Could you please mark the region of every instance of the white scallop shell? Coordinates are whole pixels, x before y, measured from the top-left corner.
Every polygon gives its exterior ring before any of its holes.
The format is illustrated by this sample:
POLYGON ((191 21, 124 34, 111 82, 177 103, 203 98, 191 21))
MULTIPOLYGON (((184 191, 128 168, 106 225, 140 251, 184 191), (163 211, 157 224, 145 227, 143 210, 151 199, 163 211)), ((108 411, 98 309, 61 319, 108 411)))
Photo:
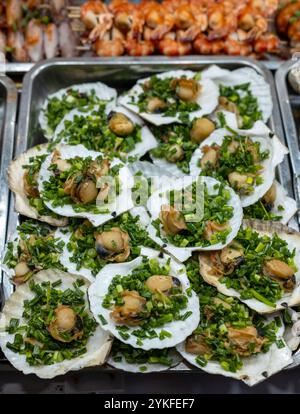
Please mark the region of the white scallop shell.
MULTIPOLYGON (((82 267, 78 271, 76 264, 70 260, 70 254, 67 246, 70 240, 72 233, 66 228, 61 229, 57 229, 55 233, 55 238, 58 238, 64 242, 64 246, 61 257, 60 261, 62 265, 66 268, 68 272, 75 274, 83 275, 85 277, 90 281, 93 282, 95 279, 90 269, 82 267)), ((146 228, 149 223, 150 219, 149 215, 144 207, 135 207, 128 212, 134 217, 139 216, 139 223, 141 227, 146 228)), ((144 247, 141 247, 141 255, 147 255, 148 249, 144 247)))
POLYGON ((172 163, 163 158, 154 157, 151 153, 150 155, 151 159, 156 166, 165 171, 169 171, 167 172, 177 177, 182 177, 186 175, 181 169, 177 167, 176 163, 172 163))
MULTIPOLYGON (((241 380, 250 386, 252 386, 266 379, 265 374, 269 377, 278 372, 293 362, 291 351, 286 344, 283 348, 279 349, 275 343, 272 344, 268 352, 264 353, 262 352, 256 355, 250 357, 242 358, 243 366, 238 372, 232 372, 224 370, 217 361, 210 360, 205 367, 200 367, 195 360, 196 356, 186 351, 184 341, 176 347, 178 351, 189 363, 210 374, 217 374, 241 380)), ((284 332, 284 327, 282 324, 277 333, 277 339, 281 339, 284 332)), ((271 322, 273 318, 269 317, 267 322, 271 322)))
MULTIPOLYGON (((142 256, 130 262, 117 264, 110 264, 104 267, 98 274, 95 280, 90 287, 88 293, 92 312, 97 321, 101 324, 102 328, 110 332, 121 341, 130 345, 136 348, 141 348, 145 350, 154 349, 162 349, 174 346, 183 340, 193 332, 198 325, 200 319, 199 302, 197 295, 193 291, 188 300, 187 308, 181 311, 181 315, 190 310, 193 314, 184 321, 174 321, 166 324, 162 327, 153 329, 158 335, 164 329, 173 335, 169 338, 165 338, 161 340, 157 337, 152 339, 143 339, 142 346, 136 343, 136 337, 132 335, 126 340, 121 337, 119 332, 116 328, 116 324, 110 317, 110 310, 103 307, 102 302, 115 275, 125 276, 129 274, 142 263, 142 256), (104 326, 98 316, 103 315, 107 322, 104 326)), ((180 281, 184 291, 191 286, 185 272, 185 267, 171 259, 170 264, 170 275, 177 277, 180 281)), ((162 258, 159 257, 160 252, 152 251, 152 254, 147 255, 148 259, 156 258, 160 264, 165 264, 169 256, 166 255, 162 258)), ((138 328, 136 327, 129 327, 128 334, 138 328)))
POLYGON ((298 312, 291 308, 287 308, 286 310, 288 313, 291 319, 291 325, 287 326, 286 327, 284 334, 284 339, 289 347, 292 351, 296 351, 298 349, 300 342, 300 312, 298 312))
MULTIPOLYGON (((133 204, 131 196, 131 189, 133 185, 133 178, 127 166, 124 165, 121 169, 120 167, 119 175, 121 187, 120 192, 112 206, 108 206, 111 212, 115 212, 117 216, 133 207, 133 204)), ((68 205, 53 207, 51 201, 45 201, 47 207, 58 214, 68 217, 83 217, 88 219, 94 226, 98 226, 110 220, 113 216, 109 213, 98 213, 80 212, 78 213, 73 210, 72 205, 68 205)), ((84 146, 80 145, 74 146, 61 145, 59 149, 62 159, 70 159, 76 157, 86 158, 87 157, 92 157, 92 159, 96 159, 99 155, 103 155, 99 152, 87 150, 84 146)), ((51 153, 42 164, 38 181, 40 194, 43 194, 44 187, 43 183, 48 181, 53 174, 53 172, 48 170, 52 160, 53 154, 51 153)), ((114 167, 115 165, 122 164, 120 160, 115 158, 111 162, 111 166, 114 167)))
MULTIPOLYGON (((142 118, 155 125, 160 125, 169 124, 175 122, 180 122, 180 112, 175 116, 164 116, 160 114, 151 114, 144 112, 140 113, 138 106, 136 103, 139 94, 143 92, 142 84, 151 78, 145 78, 138 81, 134 87, 127 93, 119 97, 118 103, 124 106, 130 110, 140 115, 142 118)), ((218 105, 218 99, 219 95, 218 88, 214 82, 208 78, 199 81, 202 88, 197 101, 200 106, 199 110, 190 113, 190 120, 212 113, 218 105)), ((189 79, 194 78, 196 72, 185 70, 175 70, 171 71, 165 72, 156 75, 159 79, 176 78, 184 76, 189 79)))
POLYGON ((101 82, 96 82, 94 83, 87 83, 74 85, 70 85, 69 87, 61 89, 54 93, 48 96, 46 100, 43 104, 39 116, 39 122, 44 134, 46 138, 50 139, 54 132, 49 127, 47 118, 45 112, 45 110, 48 104, 49 100, 55 97, 61 99, 66 93, 69 89, 75 90, 81 93, 89 93, 93 90, 95 91, 96 95, 99 99, 109 101, 107 105, 115 104, 117 96, 117 91, 101 82))
MULTIPOLYGON (((146 373, 166 371, 171 368, 167 366, 162 364, 147 363, 143 364, 131 363, 126 362, 126 361, 122 354, 117 355, 122 357, 122 361, 114 361, 111 355, 107 362, 111 366, 115 368, 122 370, 126 372, 139 373, 146 373), (146 368, 145 370, 140 367, 146 368)), ((179 358, 175 354, 174 350, 170 347, 170 353, 169 357, 171 357, 172 361, 172 367, 179 363, 179 358)))
POLYGON ((30 149, 26 152, 18 156, 15 160, 11 162, 7 171, 7 175, 8 183, 9 187, 14 194, 15 198, 15 203, 14 205, 15 211, 25 216, 45 222, 54 226, 64 226, 68 223, 68 219, 65 217, 57 218, 50 216, 40 216, 37 211, 34 207, 30 206, 28 199, 25 192, 23 178, 24 174, 24 170, 23 166, 27 165, 31 157, 34 157, 48 153, 47 146, 46 144, 42 144, 34 147, 30 149))
MULTIPOLYGON (((148 227, 148 232, 150 236, 158 245, 163 246, 166 251, 174 256, 178 261, 183 262, 189 258, 194 251, 199 251, 216 250, 221 249, 231 242, 236 236, 242 222, 243 213, 241 203, 239 198, 236 194, 230 187, 226 186, 226 189, 231 193, 231 198, 227 204, 234 208, 233 217, 228 221, 231 228, 231 232, 227 237, 226 243, 219 243, 205 247, 177 247, 169 242, 165 243, 161 238, 156 235, 157 231, 151 223, 148 227)), ((167 194, 160 191, 156 191, 149 199, 147 205, 148 210, 150 213, 152 220, 156 220, 159 216, 161 207, 164 204, 169 204, 167 194)), ((186 176, 184 180, 178 179, 168 186, 168 190, 172 189, 176 190, 180 190, 192 184, 197 179, 194 177, 186 176)), ((203 177, 203 180, 207 187, 209 194, 216 194, 217 190, 213 187, 217 184, 220 184, 220 182, 211 177, 203 177)), ((161 232, 163 233, 162 225, 160 225, 161 232)), ((165 187, 163 191, 167 191, 165 187)))
POLYGON ((231 71, 221 68, 215 65, 212 65, 207 69, 202 72, 202 79, 211 79, 218 85, 230 86, 234 86, 246 83, 250 83, 250 89, 253 95, 253 96, 257 98, 259 108, 262 113, 264 123, 267 122, 271 115, 273 106, 270 86, 263 77, 257 73, 254 69, 245 67, 241 68, 231 71))
MULTIPOLYGON (((254 191, 251 195, 241 196, 241 202, 243 207, 246 207, 258 201, 266 193, 273 183, 275 176, 275 169, 283 160, 285 154, 288 154, 288 149, 280 142, 279 138, 275 135, 271 139, 269 134, 273 135, 267 126, 264 125, 261 121, 257 121, 254 125, 252 129, 246 130, 241 130, 237 129, 236 132, 240 135, 250 137, 252 141, 260 143, 261 151, 269 150, 270 154, 269 158, 260 163, 264 167, 260 175, 263 177, 263 183, 255 187, 254 191)), ((194 151, 190 164, 190 170, 192 175, 199 175, 201 171, 201 167, 197 164, 203 155, 202 148, 207 145, 210 146, 215 143, 221 146, 225 136, 233 135, 226 129, 222 128, 216 130, 205 140, 200 144, 199 148, 194 151)))
POLYGON ((294 216, 298 209, 296 200, 293 199, 287 195, 287 191, 285 189, 279 182, 275 180, 276 192, 276 198, 274 202, 274 206, 271 211, 272 213, 283 217, 281 218, 280 222, 283 224, 287 224, 290 219, 294 216), (281 211, 277 208, 281 205, 284 209, 285 210, 281 211))
MULTIPOLYGON (((134 156, 140 158, 152 149, 158 146, 158 143, 148 127, 144 123, 137 115, 129 111, 125 108, 120 106, 108 106, 105 111, 107 114, 112 111, 123 113, 125 115, 136 125, 142 126, 141 135, 142 141, 137 143, 132 151, 128 152, 127 156, 134 156)), ((89 109, 86 113, 78 109, 75 109, 69 112, 63 119, 57 127, 54 134, 53 139, 54 142, 70 145, 66 134, 68 131, 65 126, 65 121, 74 121, 75 116, 86 117, 92 115, 96 109, 96 105, 93 109, 89 109), (64 134, 63 139, 60 139, 60 135, 63 130, 64 134)))
MULTIPOLYGON (((59 375, 62 375, 71 370, 77 370, 91 366, 100 365, 104 363, 111 348, 112 338, 99 325, 96 329, 93 336, 89 338, 86 348, 87 352, 83 355, 70 360, 66 360, 52 365, 34 366, 30 366, 26 361, 26 356, 14 352, 7 348, 7 342, 13 342, 14 338, 14 334, 10 334, 5 330, 11 318, 15 318, 20 319, 20 325, 26 324, 26 320, 24 320, 22 315, 24 310, 23 303, 26 300, 30 300, 36 295, 30 290, 28 282, 16 288, 16 290, 7 301, 0 316, 0 345, 3 352, 6 357, 15 368, 26 374, 35 373, 38 377, 49 379, 59 375)), ((61 279, 62 283, 59 288, 65 290, 69 288, 73 288, 73 282, 79 277, 74 275, 55 270, 42 271, 36 274, 33 279, 36 283, 40 283, 49 281, 52 283, 57 280, 61 279)), ((86 279, 84 284, 80 289, 85 291, 85 296, 86 304, 88 305, 87 291, 90 284, 86 279)))
POLYGON ((300 304, 300 233, 288 227, 281 224, 267 221, 253 220, 243 220, 243 227, 251 227, 253 231, 257 232, 261 235, 267 235, 271 237, 276 233, 279 237, 287 242, 288 248, 291 251, 295 250, 294 262, 298 270, 295 273, 296 285, 294 289, 291 293, 285 293, 276 303, 276 308, 271 307, 263 303, 256 299, 249 299, 245 300, 240 298, 240 293, 232 288, 227 288, 226 285, 219 281, 219 276, 213 274, 212 268, 201 258, 201 254, 199 255, 200 267, 200 273, 204 280, 211 285, 216 287, 218 291, 227 296, 231 296, 236 297, 250 308, 261 314, 265 314, 272 313, 278 310, 284 309, 286 305, 290 307, 295 306, 300 304))
POLYGON ((13 235, 10 236, 7 243, 6 243, 2 253, 1 256, 1 268, 9 278, 10 281, 11 279, 11 278, 15 276, 15 272, 13 268, 9 268, 7 264, 4 264, 4 258, 6 254, 8 251, 8 242, 14 243, 13 244, 13 254, 16 255, 17 253, 17 248, 19 244, 20 238, 18 231, 16 230, 13 235))

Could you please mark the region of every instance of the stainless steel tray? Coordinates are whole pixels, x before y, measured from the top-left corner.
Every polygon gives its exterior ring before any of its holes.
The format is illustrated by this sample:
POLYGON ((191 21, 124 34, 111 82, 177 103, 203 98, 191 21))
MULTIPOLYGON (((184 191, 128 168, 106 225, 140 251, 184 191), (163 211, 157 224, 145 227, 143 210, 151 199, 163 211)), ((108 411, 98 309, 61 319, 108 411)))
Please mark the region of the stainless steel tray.
MULTIPOLYGON (((5 65, 5 69, 8 76, 15 77, 19 77, 27 73, 34 67, 34 63, 26 63, 10 62, 5 65)), ((270 58, 270 60, 266 60, 256 61, 260 64, 264 66, 268 69, 273 71, 278 69, 285 61, 280 59, 270 58)), ((190 55, 185 57, 186 59, 198 61, 200 57, 201 58, 209 60, 211 59, 211 56, 197 55, 190 55)), ((128 57, 128 61, 129 60, 133 62, 136 61, 137 57, 128 57)), ((122 57, 118 57, 114 58, 109 58, 116 61, 124 59, 122 57)), ((164 56, 153 56, 149 58, 157 58, 164 59, 164 56)), ((175 57, 168 58, 169 61, 179 59, 175 57)), ((94 58, 100 61, 106 58, 94 58)), ((38 64, 48 63, 50 61, 44 61, 38 64)), ((86 61, 86 57, 81 58, 84 61, 86 61)), ((56 58, 59 59, 64 60, 66 59, 60 58, 56 58)), ((218 58, 222 58, 221 54, 218 58)))
MULTIPOLYGON (((0 173, 0 230, 1 228, 0 237, 0 252, 3 248, 6 240, 6 227, 8 211, 9 197, 9 190, 6 181, 6 170, 12 158, 13 154, 15 135, 15 126, 18 97, 18 92, 12 80, 5 76, 0 75, 0 140, 1 150, 0 173)), ((4 292, 2 290, 3 284, 0 287, 0 309, 1 307, 1 300, 4 296, 4 292)))
MULTIPOLYGON (((300 205, 300 136, 300 96, 295 93, 289 85, 287 78, 288 75, 293 66, 300 64, 299 60, 291 59, 280 66, 275 75, 275 80, 278 99, 286 141, 290 151, 290 157, 293 173, 294 171, 294 189, 296 198, 298 203, 298 208, 300 205)), ((300 348, 294 355, 294 362, 292 367, 300 365, 300 348)), ((300 211, 298 211, 298 223, 300 223, 300 211)))
POLYGON ((299 65, 300 62, 293 59, 284 63, 277 71, 275 75, 275 79, 279 105, 280 107, 285 136, 290 152, 290 157, 294 174, 296 196, 298 196, 298 201, 299 203, 300 185, 300 180, 299 176, 300 172, 300 149, 299 144, 300 122, 300 95, 297 95, 291 88, 288 83, 287 78, 289 72, 294 65, 299 65))
MULTIPOLYGON (((269 125, 284 142, 280 115, 273 78, 271 72, 254 60, 244 58, 218 57, 207 58, 203 57, 191 58, 187 57, 172 59, 154 56, 147 58, 134 59, 125 57, 117 60, 90 58, 84 60, 80 58, 63 60, 57 59, 41 63, 33 67, 24 78, 22 96, 21 100, 15 149, 14 156, 39 143, 43 142, 43 136, 38 124, 38 116, 41 106, 48 95, 60 89, 76 83, 97 81, 101 80, 121 92, 129 88, 140 78, 145 77, 149 74, 166 70, 181 68, 196 70, 200 70, 211 64, 216 64, 229 69, 234 69, 240 67, 251 67, 264 77, 271 87, 274 108, 269 125)), ((289 162, 287 158, 278 170, 278 179, 287 189, 290 196, 293 196, 293 181, 289 162)), ((12 234, 16 227, 18 220, 18 216, 13 210, 13 201, 11 195, 11 202, 9 206, 7 225, 7 235, 12 234)), ((12 292, 12 286, 4 276, 3 283, 5 298, 12 292)), ((173 369, 186 371, 188 367, 182 363, 173 369)), ((297 223, 293 221, 292 225, 297 228, 297 223)), ((200 370, 193 369, 192 371, 201 373, 200 370)))

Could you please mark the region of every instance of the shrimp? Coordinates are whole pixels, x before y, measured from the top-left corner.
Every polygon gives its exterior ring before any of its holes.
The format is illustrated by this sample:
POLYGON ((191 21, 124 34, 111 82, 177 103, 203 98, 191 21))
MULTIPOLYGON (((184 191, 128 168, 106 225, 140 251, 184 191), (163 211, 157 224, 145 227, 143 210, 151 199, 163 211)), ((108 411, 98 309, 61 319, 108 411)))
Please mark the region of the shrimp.
POLYGON ((208 9, 208 24, 209 32, 208 39, 213 40, 223 38, 227 36, 231 32, 236 30, 237 24, 237 9, 229 8, 229 6, 225 7, 225 5, 221 3, 220 4, 216 3, 211 5, 208 9))
POLYGON ((14 28, 19 26, 20 21, 21 21, 23 16, 22 7, 22 1, 20 0, 7 0, 6 11, 6 16, 7 26, 10 28, 14 28))
POLYGON ((194 4, 196 3, 191 3, 189 7, 193 15, 194 20, 192 24, 185 30, 178 33, 178 40, 185 42, 190 42, 194 40, 197 36, 199 34, 202 32, 206 31, 208 27, 208 20, 207 11, 206 7, 199 7, 201 6, 194 4))
POLYGON ((133 15, 135 5, 134 5, 127 0, 112 0, 112 1, 109 5, 109 10, 113 13, 114 17, 114 23, 115 27, 123 33, 127 33, 131 28, 132 24, 132 13, 133 15))
POLYGON ((158 40, 162 39, 165 34, 169 32, 173 28, 174 24, 174 18, 172 14, 168 12, 168 10, 162 5, 156 3, 152 2, 146 5, 145 12, 145 22, 148 27, 152 29, 151 40, 158 40))
POLYGON ((238 17, 238 27, 240 31, 239 37, 242 41, 246 40, 250 40, 257 39, 268 30, 268 22, 267 18, 260 14, 254 9, 250 7, 245 7, 238 17))
POLYGON ((211 55, 222 54, 222 53, 224 49, 224 42, 222 39, 212 40, 214 41, 209 40, 207 36, 206 35, 201 33, 202 34, 198 35, 193 44, 194 50, 199 54, 207 55, 211 55))
POLYGON ((276 25, 277 29, 280 34, 286 34, 290 21, 290 19, 294 16, 296 12, 299 12, 300 8, 300 1, 296 1, 289 4, 282 8, 279 12, 276 18, 276 25))
POLYGON ((93 48, 95 52, 98 56, 107 57, 114 57, 118 56, 123 55, 125 49, 124 46, 124 36, 117 28, 113 27, 110 32, 106 32, 102 39, 98 38, 94 44, 93 43, 93 48))
POLYGON ((44 44, 42 27, 39 21, 35 19, 31 19, 26 29, 25 42, 28 55, 31 61, 36 62, 40 61, 43 57, 43 44, 44 44))
POLYGON ((87 29, 92 29, 88 38, 92 41, 94 41, 98 38, 103 38, 104 34, 111 29, 113 22, 113 14, 109 12, 107 7, 102 1, 98 0, 89 0, 81 6, 80 11, 80 16, 82 21, 87 29))
POLYGON ((23 33, 19 31, 16 32, 12 30, 9 30, 8 35, 7 42, 7 46, 11 49, 11 53, 14 60, 20 62, 27 62, 28 60, 28 56, 27 51, 25 47, 25 41, 23 33))
POLYGON ((259 39, 255 40, 253 48, 254 48, 254 52, 259 54, 270 53, 274 53, 278 51, 279 47, 280 44, 279 39, 276 35, 270 33, 262 36, 259 39))
POLYGON ((253 48, 252 45, 244 42, 239 41, 235 33, 233 33, 226 38, 224 42, 224 52, 229 55, 238 56, 249 56, 253 52, 253 48))
POLYGON ((44 49, 46 57, 46 59, 50 59, 58 55, 58 31, 57 27, 54 23, 50 23, 44 27, 44 49))
POLYGON ((125 46, 127 51, 130 56, 145 56, 153 54, 155 49, 155 46, 153 42, 148 40, 137 40, 132 38, 128 38, 125 43, 125 46))
POLYGON ((159 51, 163 54, 167 56, 178 56, 185 55, 189 54, 192 50, 192 44, 190 43, 183 43, 178 40, 176 34, 176 32, 170 32, 165 35, 163 39, 159 41, 158 46, 159 51))

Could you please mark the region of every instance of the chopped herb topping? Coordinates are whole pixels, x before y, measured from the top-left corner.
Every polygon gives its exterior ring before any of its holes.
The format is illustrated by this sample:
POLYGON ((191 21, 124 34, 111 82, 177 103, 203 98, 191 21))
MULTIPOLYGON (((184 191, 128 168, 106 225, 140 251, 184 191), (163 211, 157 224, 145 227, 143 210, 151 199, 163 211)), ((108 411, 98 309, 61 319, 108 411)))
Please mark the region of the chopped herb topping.
POLYGON ((245 129, 250 129, 254 124, 257 120, 262 120, 262 113, 259 108, 257 98, 253 96, 250 87, 250 83, 243 84, 230 87, 220 85, 219 89, 221 97, 225 97, 231 102, 235 104, 238 110, 238 114, 240 118, 240 128, 245 129))
POLYGON ((23 325, 20 325, 18 319, 11 319, 7 329, 9 333, 14 334, 14 338, 13 342, 8 342, 7 347, 12 351, 26 356, 27 363, 32 366, 50 365, 84 355, 87 351, 86 345, 89 339, 93 334, 96 328, 97 324, 94 319, 90 316, 85 298, 85 293, 81 288, 82 284, 80 280, 74 283, 72 288, 67 289, 63 291, 58 288, 55 283, 51 285, 49 281, 38 284, 31 280, 29 286, 34 295, 33 299, 24 301, 23 325), (57 325, 57 314, 58 310, 62 311, 66 310, 73 315, 76 315, 76 322, 71 330, 67 331, 59 331, 54 329, 57 325), (58 331, 62 340, 57 339, 58 331))

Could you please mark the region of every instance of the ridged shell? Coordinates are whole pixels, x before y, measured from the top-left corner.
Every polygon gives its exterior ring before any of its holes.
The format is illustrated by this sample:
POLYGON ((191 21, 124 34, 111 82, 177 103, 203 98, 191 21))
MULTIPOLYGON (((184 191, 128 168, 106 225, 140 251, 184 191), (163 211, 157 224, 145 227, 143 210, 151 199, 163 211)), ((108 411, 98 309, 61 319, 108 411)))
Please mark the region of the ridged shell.
MULTIPOLYGON (((72 207, 72 205, 67 205, 54 207, 50 201, 45 201, 47 207, 58 214, 68 217, 80 217, 87 218, 94 226, 98 226, 108 221, 112 218, 111 212, 112 213, 116 213, 115 217, 132 208, 133 204, 131 196, 131 189, 133 185, 133 178, 127 166, 123 165, 119 172, 121 187, 120 193, 117 197, 113 206, 106 206, 110 209, 111 213, 104 213, 75 212, 72 207)), ((84 146, 80 145, 74 146, 61 145, 59 149, 62 159, 70 159, 76 157, 86 158, 87 157, 92 157, 92 159, 96 159, 99 155, 103 155, 99 152, 87 150, 84 146)), ((44 187, 43 183, 48 182, 54 171, 49 171, 48 169, 51 163, 53 154, 50 154, 45 160, 42 165, 41 168, 38 181, 40 194, 43 196, 44 187)), ((111 167, 122 164, 120 160, 115 158, 111 162, 111 167)))
MULTIPOLYGON (((291 351, 285 343, 284 347, 279 349, 275 343, 272 344, 268 352, 255 355, 246 358, 242 358, 243 366, 238 372, 234 373, 223 369, 217 361, 209 361, 205 367, 201 367, 197 364, 195 355, 186 352, 185 347, 185 343, 183 342, 176 347, 179 353, 191 364, 211 374, 217 374, 241 380, 250 386, 252 386, 262 381, 281 370, 293 362, 291 351)), ((277 339, 281 339, 284 332, 284 326, 279 328, 277 335, 277 339)), ((267 322, 271 322, 273 318, 269 317, 267 322)))
POLYGON ((295 256, 294 260, 298 270, 295 274, 296 282, 296 286, 292 293, 286 293, 281 299, 276 302, 276 308, 271 307, 255 299, 244 300, 240 298, 240 294, 232 288, 227 288, 225 284, 221 283, 216 275, 212 274, 212 269, 210 264, 204 255, 199 254, 200 270, 200 274, 206 282, 216 287, 218 291, 227 296, 232 296, 236 297, 243 302, 249 307, 259 313, 263 314, 272 313, 278 310, 285 308, 286 304, 290 307, 295 306, 300 304, 300 233, 280 223, 253 219, 254 220, 243 220, 243 228, 248 227, 262 235, 266 235, 271 236, 276 233, 279 237, 287 242, 290 251, 296 250, 295 256))
POLYGON ((68 90, 71 89, 78 91, 80 93, 84 93, 89 94, 93 90, 95 91, 96 95, 99 99, 110 101, 107 105, 115 104, 117 96, 117 91, 101 82, 97 82, 95 83, 87 83, 74 85, 70 85, 69 87, 61 89, 58 91, 48 96, 42 107, 40 111, 39 118, 39 122, 44 134, 46 138, 51 139, 54 132, 49 126, 47 118, 45 114, 45 110, 47 107, 49 100, 55 97, 60 100, 64 94, 65 95, 68 90))
MULTIPOLYGON (((121 341, 137 348, 141 348, 145 350, 154 349, 162 349, 174 346, 183 340, 193 332, 198 325, 200 319, 199 302, 197 295, 192 291, 191 297, 188 297, 188 307, 180 312, 182 315, 189 311, 193 313, 184 321, 174 321, 166 324, 159 328, 153 328, 158 335, 164 329, 173 335, 169 338, 165 338, 161 340, 158 337, 150 339, 150 338, 143 339, 142 344, 136 344, 136 336, 130 335, 128 339, 124 339, 120 334, 116 326, 115 322, 111 319, 110 314, 111 310, 107 309, 102 306, 102 302, 115 275, 125 276, 129 274, 142 263, 142 256, 130 262, 117 264, 110 264, 104 267, 98 274, 95 280, 90 287, 88 293, 92 312, 103 329, 110 332, 121 341), (106 324, 103 324, 98 315, 103 315, 107 322, 106 324)), ((185 292, 190 286, 185 270, 185 267, 171 259, 170 264, 170 275, 177 277, 180 281, 185 292)), ((160 252, 152 251, 152 254, 147 254, 147 259, 156 258, 160 264, 165 264, 169 257, 165 254, 163 258, 159 257, 160 252)), ((129 327, 127 333, 130 333, 139 327, 129 327)))
MULTIPOLYGON (((143 92, 142 84, 151 78, 145 78, 138 81, 136 85, 127 93, 119 97, 118 103, 124 106, 130 110, 138 114, 147 121, 155 125, 160 125, 169 124, 175 122, 181 122, 179 113, 175 116, 165 116, 158 114, 151 114, 144 112, 140 112, 137 104, 136 104, 138 95, 143 92)), ((201 80, 199 82, 202 87, 201 91, 197 100, 197 102, 200 106, 199 110, 190 113, 190 120, 212 113, 217 106, 219 94, 218 89, 215 83, 209 79, 201 80)), ((157 77, 161 79, 171 78, 179 78, 185 75, 187 79, 193 78, 197 73, 187 70, 174 70, 157 74, 157 77)))
MULTIPOLYGON (((139 373, 146 373, 166 371, 171 368, 167 366, 162 364, 154 364, 147 363, 143 364, 131 363, 126 362, 125 357, 121 354, 117 354, 123 359, 120 361, 114 361, 112 357, 110 356, 107 362, 109 365, 115 368, 126 372, 139 373)), ((169 356, 172 360, 172 367, 176 366, 180 362, 181 358, 175 350, 171 348, 169 350, 169 356)))
POLYGON ((262 113, 264 123, 267 122, 271 115, 273 106, 271 93, 270 86, 261 75, 258 74, 254 69, 250 68, 241 68, 231 71, 224 69, 222 69, 216 65, 212 65, 207 69, 202 72, 202 79, 210 79, 214 81, 217 85, 232 86, 240 85, 241 84, 250 83, 250 89, 254 97, 257 99, 259 108, 262 113))
MULTIPOLYGON (((254 192, 246 196, 241 196, 241 202, 243 207, 245 207, 255 203, 266 193, 273 183, 275 176, 275 168, 283 161, 284 155, 288 154, 288 149, 282 144, 275 134, 271 139, 269 134, 273 135, 269 129, 261 121, 257 121, 251 130, 237 130, 239 135, 250 137, 252 141, 261 143, 260 144, 261 151, 266 151, 267 149, 270 153, 269 158, 260 163, 264 167, 260 175, 263 179, 263 183, 255 187, 254 192)), ((210 146, 215 143, 221 146, 225 136, 231 135, 228 130, 222 128, 214 131, 206 140, 202 142, 198 149, 194 151, 190 164, 190 170, 192 175, 199 175, 201 171, 201 168, 198 163, 203 156, 202 149, 206 145, 210 146)))
MULTIPOLYGON (((50 365, 38 366, 30 366, 26 361, 26 356, 15 353, 6 347, 6 342, 13 342, 14 335, 4 331, 11 318, 15 318, 20 319, 20 325, 27 322, 22 318, 24 300, 31 300, 34 296, 27 283, 18 287, 7 301, 0 316, 0 345, 3 352, 6 357, 15 368, 26 374, 35 373, 38 377, 49 379, 59 375, 62 375, 71 370, 77 370, 91 366, 100 365, 104 363, 111 348, 112 340, 108 333, 103 330, 98 326, 95 331, 94 335, 88 340, 86 353, 79 357, 50 365)), ((36 283, 40 283, 49 281, 52 283, 61 278, 62 282, 60 289, 65 290, 69 288, 73 288, 73 282, 79 277, 74 275, 56 270, 42 271, 36 274, 33 279, 36 283)), ((85 297, 86 303, 88 306, 88 301, 86 292, 90 283, 85 279, 85 284, 81 289, 85 291, 85 297)))
MULTIPOLYGON (((93 282, 95 279, 90 269, 83 267, 80 268, 80 270, 77 270, 77 264, 70 260, 71 255, 68 249, 68 243, 70 242, 71 234, 67 227, 63 229, 57 229, 55 233, 55 237, 58 238, 64 242, 64 246, 60 261, 67 271, 74 274, 78 274, 82 275, 88 279, 89 281, 93 282)), ((149 223, 150 218, 145 208, 143 207, 136 207, 132 209, 131 208, 130 212, 134 217, 139 216, 139 222, 142 227, 146 228, 149 223)), ((141 254, 147 255, 147 250, 141 246, 141 254)), ((95 227, 95 231, 97 230, 95 227)))
MULTIPOLYGON (((230 187, 226 186, 226 189, 231 193, 231 198, 227 204, 234 208, 233 217, 228 221, 231 228, 231 232, 227 237, 226 243, 219 243, 206 247, 177 247, 170 243, 165 243, 161 238, 156 235, 157 231, 152 224, 149 225, 148 230, 150 237, 158 244, 164 247, 165 250, 181 262, 183 262, 189 258, 194 251, 199 251, 216 250, 221 249, 231 242, 236 236, 242 222, 243 213, 240 200, 234 191, 230 187)), ((162 197, 160 195, 162 190, 158 190, 148 199, 147 207, 150 213, 152 220, 156 220, 159 216, 161 206, 164 204, 168 204, 168 200, 164 193, 162 197)), ((171 189, 180 190, 187 187, 195 181, 195 177, 186 176, 184 180, 178 179, 174 181, 166 188, 164 190, 171 189)), ((220 182, 211 177, 203 177, 204 182, 207 186, 209 194, 215 194, 216 192, 214 186, 221 183, 220 182)))
MULTIPOLYGON (((140 158, 144 155, 149 151, 157 146, 158 144, 157 140, 154 137, 150 130, 139 117, 135 114, 129 111, 125 108, 120 106, 112 106, 107 108, 107 113, 111 112, 111 111, 123 113, 125 115, 136 125, 142 126, 141 135, 142 141, 137 143, 134 149, 127 154, 127 156, 134 156, 140 158)), ((68 135, 67 136, 68 131, 65 127, 65 121, 73 121, 76 115, 84 118, 92 114, 96 110, 96 106, 94 108, 84 112, 77 109, 73 110, 66 115, 57 127, 54 135, 53 140, 58 143, 69 144, 68 135), (63 131, 63 137, 61 140, 60 136, 63 131)))
POLYGON ((25 193, 23 182, 24 170, 23 166, 28 164, 30 158, 48 153, 46 144, 42 144, 44 145, 39 145, 30 149, 26 152, 17 157, 14 161, 11 162, 7 172, 8 183, 9 187, 15 196, 15 203, 14 205, 15 211, 25 216, 42 221, 54 226, 64 226, 68 223, 68 219, 66 217, 56 218, 49 216, 40 216, 35 208, 29 205, 28 199, 25 193))

